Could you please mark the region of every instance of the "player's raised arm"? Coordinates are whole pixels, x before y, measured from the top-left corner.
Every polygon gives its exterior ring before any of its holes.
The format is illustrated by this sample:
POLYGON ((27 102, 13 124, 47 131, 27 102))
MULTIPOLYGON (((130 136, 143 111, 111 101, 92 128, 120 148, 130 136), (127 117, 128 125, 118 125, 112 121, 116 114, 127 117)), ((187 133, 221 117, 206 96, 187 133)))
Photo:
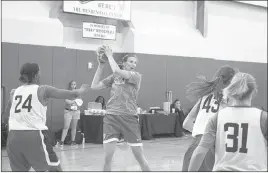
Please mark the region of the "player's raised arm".
POLYGON ((97 53, 98 66, 92 82, 91 87, 92 89, 97 90, 105 88, 105 86, 101 80, 100 79, 103 73, 104 69, 104 65, 106 61, 103 59, 102 58, 104 55, 104 51, 105 47, 104 46, 100 46, 102 47, 98 48, 97 53))
MULTIPOLYGON (((114 61, 112 49, 110 47, 106 47, 105 52, 106 56, 108 57, 109 63, 111 67, 113 73, 117 76, 123 77, 124 79, 128 79, 132 76, 131 75, 130 71, 124 69, 120 69, 120 68, 115 60, 114 61)), ((130 63, 128 64, 130 69, 134 69, 136 67, 136 62, 132 62, 130 65, 130 63), (134 66, 135 66, 135 67, 131 67, 134 66)))

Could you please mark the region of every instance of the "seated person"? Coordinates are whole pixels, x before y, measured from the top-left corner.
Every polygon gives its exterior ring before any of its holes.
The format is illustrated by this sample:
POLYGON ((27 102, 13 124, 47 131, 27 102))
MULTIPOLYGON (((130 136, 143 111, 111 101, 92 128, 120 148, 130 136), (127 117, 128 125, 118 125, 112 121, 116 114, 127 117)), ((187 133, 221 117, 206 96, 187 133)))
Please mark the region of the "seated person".
POLYGON ((103 96, 98 96, 95 101, 95 102, 103 104, 102 105, 102 109, 105 110, 106 108, 105 100, 103 96))
POLYGON ((170 107, 170 111, 172 114, 172 109, 175 109, 175 113, 180 115, 179 116, 181 127, 185 118, 185 115, 183 109, 181 108, 181 104, 179 100, 180 99, 176 99, 171 105, 170 107))
POLYGON ((181 104, 179 100, 177 98, 170 106, 170 111, 172 114, 172 109, 175 109, 175 113, 182 115, 182 117, 186 117, 184 115, 183 109, 181 108, 181 104))

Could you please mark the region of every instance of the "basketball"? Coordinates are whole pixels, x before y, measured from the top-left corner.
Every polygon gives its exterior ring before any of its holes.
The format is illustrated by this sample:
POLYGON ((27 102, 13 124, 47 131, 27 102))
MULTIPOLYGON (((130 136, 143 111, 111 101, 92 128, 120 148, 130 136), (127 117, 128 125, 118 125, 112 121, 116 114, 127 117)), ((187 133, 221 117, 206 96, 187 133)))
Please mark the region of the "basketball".
POLYGON ((104 63, 108 61, 108 57, 106 56, 104 52, 106 47, 104 45, 100 47, 99 47, 96 52, 98 56, 97 57, 101 63, 104 63))

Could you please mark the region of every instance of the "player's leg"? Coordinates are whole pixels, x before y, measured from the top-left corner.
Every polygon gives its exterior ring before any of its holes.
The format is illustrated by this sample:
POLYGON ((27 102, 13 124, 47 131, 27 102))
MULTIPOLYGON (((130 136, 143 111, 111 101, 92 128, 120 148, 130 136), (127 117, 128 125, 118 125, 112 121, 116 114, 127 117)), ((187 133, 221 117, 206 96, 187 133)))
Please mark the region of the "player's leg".
POLYGON ((124 138, 128 143, 130 145, 135 158, 139 164, 143 172, 144 171, 150 171, 149 165, 148 162, 145 157, 143 150, 143 146, 141 140, 140 123, 139 125, 138 117, 136 116, 120 116, 120 118, 119 120, 122 127, 124 138))
POLYGON ((151 171, 147 160, 146 159, 144 155, 143 148, 143 146, 135 146, 131 145, 132 153, 133 153, 135 158, 139 164, 141 168, 142 171, 151 171))
POLYGON ((116 115, 106 115, 103 120, 103 143, 105 155, 104 162, 103 171, 111 171, 111 168, 112 160, 116 147, 116 145, 119 140, 120 132, 121 134, 120 126, 117 121, 116 119, 116 115))
POLYGON ((75 111, 72 118, 71 125, 71 139, 72 143, 70 144, 74 145, 76 144, 75 140, 77 129, 78 120, 80 119, 80 111, 75 111))
POLYGON ((26 135, 23 135, 23 131, 16 131, 12 130, 10 131, 9 132, 7 142, 7 152, 10 163, 11 170, 16 172, 20 172, 20 171, 24 172, 28 172, 29 171, 31 167, 27 160, 26 159, 23 154, 24 148, 29 146, 25 146, 25 144, 23 140, 27 140, 27 139, 26 135))
POLYGON ((194 151, 197 147, 200 140, 202 136, 200 135, 198 136, 196 136, 193 140, 191 144, 187 150, 184 156, 183 161, 182 171, 188 171, 188 169, 192 155, 194 151))
POLYGON ((215 160, 215 149, 213 148, 211 148, 207 153, 201 166, 198 171, 201 172, 209 172, 213 170, 213 168, 215 160))
POLYGON ((33 131, 31 140, 29 140, 29 149, 28 147, 27 152, 25 155, 32 168, 36 171, 62 171, 60 166, 60 162, 57 156, 52 147, 51 142, 47 133, 47 131, 33 131))
POLYGON ((104 148, 105 155, 104 162, 103 171, 111 171, 111 166, 113 157, 116 147, 117 141, 110 141, 112 142, 105 143, 103 144, 104 148))
POLYGON ((64 141, 68 132, 72 118, 72 112, 67 110, 65 110, 64 113, 64 126, 62 130, 60 145, 62 146, 64 143, 64 141))

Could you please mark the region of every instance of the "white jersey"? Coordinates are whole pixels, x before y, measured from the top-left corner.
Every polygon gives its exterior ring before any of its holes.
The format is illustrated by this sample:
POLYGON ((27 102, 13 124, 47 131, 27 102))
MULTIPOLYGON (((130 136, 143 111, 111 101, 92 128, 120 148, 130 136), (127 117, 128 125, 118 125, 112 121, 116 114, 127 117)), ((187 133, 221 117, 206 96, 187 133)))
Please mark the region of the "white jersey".
POLYGON ((9 126, 9 130, 46 130, 48 129, 46 125, 46 116, 47 106, 43 106, 40 102, 38 98, 37 92, 39 87, 38 85, 25 85, 18 87, 15 91, 12 99, 12 103, 10 111, 9 126))
POLYGON ((214 94, 213 93, 202 97, 200 105, 200 108, 194 124, 192 132, 192 136, 201 135, 199 134, 203 135, 207 124, 210 118, 217 113, 220 107, 220 105, 218 101, 214 98, 214 94))
POLYGON ((267 171, 267 142, 262 132, 260 123, 261 115, 262 111, 256 108, 248 107, 228 107, 219 111, 217 122, 217 129, 215 149, 215 162, 214 166, 213 171, 267 171))

